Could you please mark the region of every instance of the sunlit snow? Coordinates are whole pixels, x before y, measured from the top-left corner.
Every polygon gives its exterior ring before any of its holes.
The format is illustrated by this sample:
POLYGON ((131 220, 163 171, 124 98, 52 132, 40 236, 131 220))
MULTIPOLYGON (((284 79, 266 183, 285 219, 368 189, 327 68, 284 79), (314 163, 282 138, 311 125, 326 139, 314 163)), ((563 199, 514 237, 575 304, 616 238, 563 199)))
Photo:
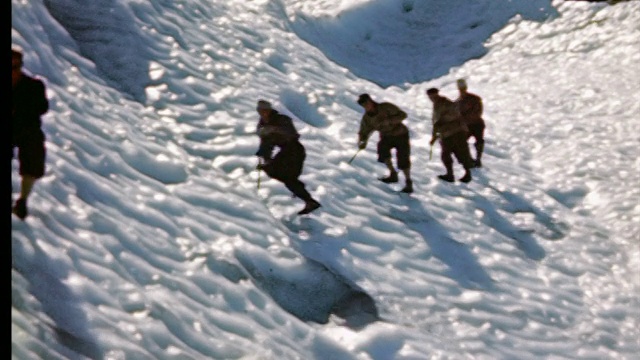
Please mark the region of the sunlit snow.
MULTIPOLYGON (((29 204, 30 215, 24 222, 12 215, 11 357, 17 359, 561 359, 636 359, 640 351, 640 107, 640 1, 615 4, 552 0, 512 1, 477 0, 422 0, 142 1, 12 0, 12 44, 25 49, 25 70, 45 80, 51 109, 42 119, 47 141, 47 173, 35 186, 29 204), (451 99, 457 98, 455 80, 466 77, 470 91, 483 97, 487 124, 484 168, 474 169, 472 183, 443 183, 435 177, 444 171, 437 146, 430 161, 431 104, 424 91, 434 86, 451 99), (303 206, 283 185, 257 172, 256 100, 265 98, 293 119, 308 153, 301 179, 323 207, 308 216, 295 215, 303 206), (387 171, 375 158, 376 134, 352 162, 362 110, 355 101, 365 91, 377 100, 393 102, 409 114, 415 194, 397 194, 403 183, 388 185, 375 180, 387 171)), ((13 200, 20 187, 17 161, 12 162, 13 200)))

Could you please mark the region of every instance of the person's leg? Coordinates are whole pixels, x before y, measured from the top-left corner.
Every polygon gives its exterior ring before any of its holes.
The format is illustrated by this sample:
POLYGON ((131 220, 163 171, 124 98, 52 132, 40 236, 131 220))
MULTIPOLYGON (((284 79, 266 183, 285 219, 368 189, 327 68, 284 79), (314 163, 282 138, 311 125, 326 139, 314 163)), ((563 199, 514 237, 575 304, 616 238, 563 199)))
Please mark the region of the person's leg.
POLYGON ((404 174, 405 178, 405 185, 401 191, 407 193, 412 193, 413 191, 413 184, 410 173, 410 168, 401 169, 404 174))
POLYGON ((484 138, 483 140, 484 132, 484 123, 474 123, 468 125, 469 133, 467 138, 467 142, 472 136, 474 139, 474 145, 476 152, 476 159, 471 158, 473 167, 481 167, 481 159, 484 146, 484 138))
POLYGON ((23 175, 22 178, 21 185, 20 198, 24 199, 26 200, 29 196, 33 187, 33 186, 37 180, 38 179, 34 177, 29 175, 23 175))
POLYGON ((298 179, 286 179, 284 184, 295 196, 299 198, 305 202, 305 207, 297 213, 300 214, 307 214, 320 207, 320 203, 313 198, 309 192, 307 191, 304 183, 298 179))
POLYGON ((271 177, 282 182, 285 186, 294 196, 299 198, 305 202, 305 208, 300 211, 299 214, 306 214, 320 207, 320 203, 315 200, 306 189, 305 184, 298 179, 302 172, 304 161, 306 157, 306 153, 304 147, 299 143, 293 143, 281 149, 272 162, 273 167, 270 174, 271 177))
POLYGON ((389 171, 389 175, 386 177, 379 178, 382 182, 389 183, 396 183, 398 180, 398 175, 396 170, 393 166, 391 158, 391 153, 392 145, 391 140, 387 137, 383 137, 378 143, 377 148, 378 158, 378 162, 384 163, 389 171))
POLYGON ((410 142, 409 135, 408 133, 404 136, 398 137, 396 145, 396 158, 398 167, 403 173, 406 181, 405 186, 401 191, 404 192, 409 193, 413 192, 412 180, 410 171, 411 167, 410 154, 410 142))
MULTIPOLYGON (((393 165, 391 158, 389 158, 385 160, 384 163, 389 171, 391 177, 394 177, 394 173, 396 178, 397 176, 397 172, 393 165)), ((397 179, 396 181, 393 182, 397 182, 397 179)))
MULTIPOLYGON (((10 162, 13 162, 13 160, 15 157, 16 145, 12 143, 11 158, 10 162)), ((13 184, 11 181, 11 197, 10 195, 11 203, 11 208, 13 208, 13 184)))
POLYGON ((460 164, 462 164, 465 170, 465 173, 463 177, 459 179, 462 182, 468 182, 472 180, 470 170, 473 166, 473 161, 470 154, 469 146, 467 141, 467 137, 464 133, 460 133, 452 136, 452 147, 453 153, 457 159, 460 164))
POLYGON ((307 202, 310 198, 310 194, 306 190, 304 184, 283 167, 279 166, 280 162, 273 162, 268 166, 264 168, 266 174, 271 178, 275 180, 279 181, 284 184, 287 189, 292 193, 294 197, 297 197, 307 202))
POLYGON ((482 165, 481 159, 482 157, 484 146, 484 133, 485 127, 484 123, 480 123, 475 131, 475 140, 476 158, 474 162, 474 166, 477 167, 481 167, 482 165))
POLYGON ((450 182, 454 181, 453 165, 452 150, 450 144, 450 138, 446 138, 440 140, 441 146, 441 160, 446 169, 446 173, 438 176, 441 179, 450 182))
POLYGON ((12 210, 19 218, 24 219, 28 214, 27 205, 27 201, 30 193, 34 185, 37 180, 36 178, 25 174, 22 178, 20 196, 17 200, 12 210))
POLYGON ((34 139, 20 146, 18 152, 18 157, 20 164, 20 174, 22 178, 21 183, 20 196, 13 207, 13 211, 19 218, 23 219, 28 215, 27 206, 27 202, 36 181, 44 175, 45 167, 45 161, 46 151, 44 143, 44 136, 42 133, 41 136, 34 135, 34 139))
POLYGON ((297 197, 306 202, 305 203, 309 202, 313 200, 309 192, 307 191, 304 183, 298 179, 287 179, 283 182, 289 191, 290 191, 297 197))
POLYGON ((401 169, 404 175, 406 182, 408 183, 412 182, 410 170, 410 168, 403 168, 405 169, 401 169))

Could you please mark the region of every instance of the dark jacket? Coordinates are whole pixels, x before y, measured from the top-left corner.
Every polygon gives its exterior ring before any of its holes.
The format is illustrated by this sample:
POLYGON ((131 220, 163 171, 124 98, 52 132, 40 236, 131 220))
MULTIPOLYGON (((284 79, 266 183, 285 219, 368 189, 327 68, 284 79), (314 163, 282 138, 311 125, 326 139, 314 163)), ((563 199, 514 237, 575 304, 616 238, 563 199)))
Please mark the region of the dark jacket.
POLYGON ((359 142, 364 141, 365 143, 374 131, 379 131, 381 137, 388 136, 396 136, 403 135, 408 133, 408 128, 401 122, 407 118, 407 114, 395 105, 388 102, 385 102, 376 104, 376 113, 365 113, 362 117, 358 134, 359 136, 359 142))
POLYGON ((435 101, 433 105, 432 124, 433 124, 432 135, 434 138, 439 133, 441 140, 459 132, 468 132, 467 126, 462 122, 460 113, 456 104, 447 98, 440 95, 435 101))
POLYGON ((46 98, 45 87, 42 81, 30 77, 23 73, 21 78, 12 91, 12 115, 11 122, 12 142, 13 146, 19 145, 30 139, 30 137, 43 135, 41 128, 41 116, 48 111, 49 107, 48 99, 46 98))
POLYGON ((293 124, 292 119, 288 116, 281 114, 275 110, 272 109, 267 121, 260 120, 257 127, 257 133, 260 138, 260 144, 259 149, 256 155, 264 158, 270 161, 274 147, 286 148, 289 144, 298 143, 299 135, 293 124))
POLYGON ((455 102, 461 114, 463 123, 468 124, 480 123, 484 123, 484 120, 482 118, 483 108, 483 104, 481 98, 477 95, 468 92, 463 96, 459 97, 455 102))

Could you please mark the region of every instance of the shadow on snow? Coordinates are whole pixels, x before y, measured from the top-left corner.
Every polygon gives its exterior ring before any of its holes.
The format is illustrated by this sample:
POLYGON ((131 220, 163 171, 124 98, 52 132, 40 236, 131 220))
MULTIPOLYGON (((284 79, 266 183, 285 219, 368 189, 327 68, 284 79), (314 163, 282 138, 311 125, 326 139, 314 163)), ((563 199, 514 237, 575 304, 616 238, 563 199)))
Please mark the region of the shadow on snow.
POLYGON ((121 4, 117 1, 113 0, 90 2, 44 0, 44 4, 52 15, 77 43, 80 53, 95 64, 98 72, 106 81, 119 90, 129 95, 135 100, 144 104, 146 100, 145 88, 150 81, 149 74, 150 59, 145 56, 145 44, 152 44, 151 39, 145 39, 143 33, 137 28, 135 20, 130 12, 121 4))
POLYGON ((483 57, 487 52, 484 43, 497 31, 503 28, 514 16, 519 15, 528 20, 543 21, 558 14, 550 0, 511 1, 505 2, 454 0, 445 2, 436 0, 411 0, 395 1, 375 0, 366 2, 343 11, 337 15, 314 18, 302 13, 295 14, 291 27, 299 37, 320 50, 330 59, 347 68, 355 75, 385 87, 407 83, 415 84, 446 75, 452 67, 459 66, 471 59, 483 57), (416 38, 422 39, 421 46, 416 46, 416 38))
POLYGON ((430 248, 433 255, 449 267, 449 276, 465 288, 487 290, 493 288, 493 281, 480 263, 477 258, 470 250, 467 245, 452 238, 449 234, 448 230, 437 221, 425 208, 420 201, 413 198, 408 198, 404 203, 409 207, 405 210, 394 210, 392 217, 399 219, 413 219, 405 222, 408 226, 421 235, 430 248))
MULTIPOLYGON (((21 231, 29 241, 32 249, 25 249, 23 244, 12 240, 12 269, 24 277, 29 284, 28 294, 33 295, 42 308, 42 312, 48 316, 51 320, 41 318, 34 309, 28 309, 28 300, 23 298, 20 291, 15 291, 12 280, 12 308, 30 316, 35 316, 41 324, 53 332, 57 341, 66 348, 56 350, 67 356, 77 356, 81 354, 92 359, 100 359, 104 357, 104 351, 96 343, 91 332, 87 317, 82 309, 81 302, 61 279, 68 277, 67 270, 63 264, 56 262, 39 246, 31 229, 26 224, 21 231)), ((39 332, 41 341, 51 347, 45 332, 39 332)))

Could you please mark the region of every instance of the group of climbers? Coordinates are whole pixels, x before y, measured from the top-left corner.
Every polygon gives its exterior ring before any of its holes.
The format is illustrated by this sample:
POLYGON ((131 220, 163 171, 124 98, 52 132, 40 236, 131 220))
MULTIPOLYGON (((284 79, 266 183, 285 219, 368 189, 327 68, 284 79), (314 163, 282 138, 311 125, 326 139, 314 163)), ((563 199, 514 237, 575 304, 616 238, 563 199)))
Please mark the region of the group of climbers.
MULTIPOLYGON (((442 181, 455 182, 452 154, 463 167, 466 173, 458 180, 467 184, 473 179, 469 169, 482 166, 481 158, 483 153, 485 124, 482 118, 483 105, 480 97, 467 91, 467 85, 465 79, 458 79, 457 84, 460 96, 454 102, 439 94, 438 88, 430 88, 425 92, 433 104, 431 146, 439 139, 441 146, 441 159, 447 173, 438 176, 442 181), (472 158, 467 140, 472 136, 475 140, 476 158, 472 158)), ((260 116, 257 131, 261 141, 257 156, 261 158, 258 169, 263 170, 271 177, 284 183, 291 192, 305 202, 305 206, 298 214, 307 214, 320 207, 320 203, 312 198, 299 178, 301 174, 306 153, 290 117, 280 113, 264 100, 258 100, 257 109, 260 116), (280 150, 273 156, 276 146, 280 150)), ((399 181, 398 172, 392 161, 392 150, 395 149, 397 170, 401 170, 405 178, 405 185, 400 192, 410 193, 414 191, 410 172, 411 166, 410 155, 411 151, 409 130, 403 123, 408 114, 390 102, 377 102, 367 93, 358 96, 357 102, 364 110, 358 133, 358 146, 360 150, 366 148, 369 137, 377 130, 380 138, 377 147, 378 161, 386 165, 390 175, 378 179, 385 183, 395 183, 399 181)))

